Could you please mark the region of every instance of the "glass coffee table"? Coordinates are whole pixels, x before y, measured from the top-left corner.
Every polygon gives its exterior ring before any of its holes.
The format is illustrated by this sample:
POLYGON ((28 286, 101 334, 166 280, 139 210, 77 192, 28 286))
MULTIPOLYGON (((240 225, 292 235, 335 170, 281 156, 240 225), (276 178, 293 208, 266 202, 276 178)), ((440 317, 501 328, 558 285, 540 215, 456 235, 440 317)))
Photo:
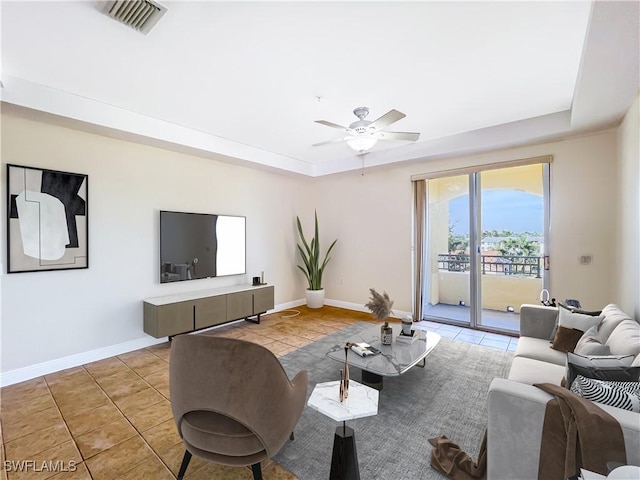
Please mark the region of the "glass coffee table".
POLYGON ((379 354, 366 357, 362 357, 351 350, 347 353, 347 362, 350 366, 360 369, 362 373, 362 383, 377 389, 382 390, 384 377, 402 375, 414 366, 424 367, 426 357, 440 341, 441 337, 436 332, 417 330, 418 338, 411 343, 407 343, 396 340, 401 330, 401 325, 390 324, 393 329, 393 341, 391 345, 382 345, 380 338, 380 325, 375 325, 353 334, 346 338, 342 344, 334 346, 327 354, 329 358, 343 363, 345 359, 344 347, 347 342, 356 343, 364 342, 379 350, 379 354))

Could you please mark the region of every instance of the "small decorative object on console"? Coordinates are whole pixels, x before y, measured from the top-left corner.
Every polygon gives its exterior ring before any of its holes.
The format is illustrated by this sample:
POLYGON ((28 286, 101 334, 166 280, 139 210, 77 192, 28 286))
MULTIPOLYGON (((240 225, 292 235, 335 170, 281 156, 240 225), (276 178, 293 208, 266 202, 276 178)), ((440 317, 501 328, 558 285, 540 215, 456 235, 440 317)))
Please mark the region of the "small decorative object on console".
POLYGON ((387 319, 392 312, 391 308, 393 304, 393 300, 390 299, 388 294, 385 292, 381 295, 374 289, 370 287, 371 298, 369 302, 365 305, 374 315, 379 320, 384 321, 384 323, 381 327, 381 343, 384 345, 391 345, 393 338, 393 332, 392 327, 390 327, 387 319))

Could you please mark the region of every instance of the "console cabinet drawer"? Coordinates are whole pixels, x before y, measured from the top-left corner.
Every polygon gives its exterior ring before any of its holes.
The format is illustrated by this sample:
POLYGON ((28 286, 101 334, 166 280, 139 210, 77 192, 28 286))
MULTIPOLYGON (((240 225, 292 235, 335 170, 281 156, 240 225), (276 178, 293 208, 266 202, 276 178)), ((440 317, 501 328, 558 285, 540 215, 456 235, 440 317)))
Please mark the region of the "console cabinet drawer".
POLYGON ((227 322, 227 296, 215 296, 196 300, 195 305, 195 329, 205 328, 227 322))
POLYGON ((149 334, 157 338, 174 335, 191 331, 194 329, 194 323, 193 302, 180 302, 161 306, 156 306, 144 303, 144 331, 149 334))
POLYGON ((253 314, 263 313, 274 308, 274 286, 270 286, 265 288, 259 289, 253 292, 253 314))
POLYGON ((229 321, 247 317, 253 315, 253 293, 250 291, 244 291, 227 295, 227 319, 229 321))

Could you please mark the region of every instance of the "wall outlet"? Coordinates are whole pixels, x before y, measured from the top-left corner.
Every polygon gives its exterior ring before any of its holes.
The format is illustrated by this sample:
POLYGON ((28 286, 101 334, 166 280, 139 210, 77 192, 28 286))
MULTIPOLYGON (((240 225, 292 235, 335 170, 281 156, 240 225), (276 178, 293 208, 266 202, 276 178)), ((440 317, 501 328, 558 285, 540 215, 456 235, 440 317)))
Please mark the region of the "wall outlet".
POLYGON ((583 255, 579 257, 579 263, 582 265, 590 265, 592 262, 592 256, 590 255, 583 255))

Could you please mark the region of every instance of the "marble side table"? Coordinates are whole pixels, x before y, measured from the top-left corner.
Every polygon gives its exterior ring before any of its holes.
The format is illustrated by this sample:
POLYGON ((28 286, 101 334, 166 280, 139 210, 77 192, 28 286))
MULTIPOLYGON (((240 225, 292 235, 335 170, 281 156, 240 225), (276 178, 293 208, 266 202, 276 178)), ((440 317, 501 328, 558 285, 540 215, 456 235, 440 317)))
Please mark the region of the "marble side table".
POLYGON ((336 421, 342 422, 342 426, 338 426, 335 432, 330 475, 330 480, 360 480, 355 441, 354 430, 346 425, 347 420, 377 415, 379 391, 351 380, 349 384, 348 398, 342 403, 339 399, 339 381, 320 383, 316 385, 308 401, 308 406, 336 421))

